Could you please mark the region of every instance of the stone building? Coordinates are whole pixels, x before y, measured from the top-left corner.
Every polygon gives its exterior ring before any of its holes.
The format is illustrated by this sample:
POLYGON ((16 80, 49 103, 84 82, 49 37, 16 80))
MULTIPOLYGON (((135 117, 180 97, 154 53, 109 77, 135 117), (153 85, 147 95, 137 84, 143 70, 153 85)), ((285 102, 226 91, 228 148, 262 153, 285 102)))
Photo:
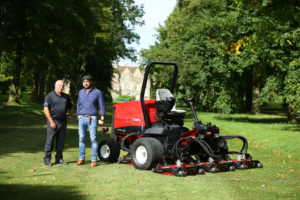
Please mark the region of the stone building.
MULTIPOLYGON (((141 89, 144 76, 144 73, 139 66, 122 66, 114 65, 115 72, 112 85, 112 97, 115 101, 119 96, 123 95, 127 95, 135 97, 136 100, 139 100, 140 96, 141 89)), ((145 92, 144 98, 146 99, 150 99, 150 80, 148 79, 145 92)))

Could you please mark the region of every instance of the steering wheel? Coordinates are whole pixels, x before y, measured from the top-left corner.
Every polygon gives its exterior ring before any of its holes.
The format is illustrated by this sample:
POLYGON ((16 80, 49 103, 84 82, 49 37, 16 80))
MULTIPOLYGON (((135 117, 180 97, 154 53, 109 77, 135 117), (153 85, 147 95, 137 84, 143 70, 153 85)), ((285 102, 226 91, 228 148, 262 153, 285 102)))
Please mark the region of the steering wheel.
POLYGON ((188 102, 191 102, 194 97, 194 93, 191 93, 187 94, 181 97, 180 99, 188 104, 190 103, 188 102), (187 98, 188 97, 190 98, 187 98))

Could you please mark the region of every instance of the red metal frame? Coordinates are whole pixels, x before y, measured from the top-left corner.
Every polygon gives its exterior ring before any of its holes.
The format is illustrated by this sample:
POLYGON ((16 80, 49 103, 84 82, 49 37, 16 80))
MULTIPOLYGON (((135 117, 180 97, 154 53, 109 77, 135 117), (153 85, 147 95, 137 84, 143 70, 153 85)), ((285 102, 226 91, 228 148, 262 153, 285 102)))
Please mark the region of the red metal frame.
MULTIPOLYGON (((115 108, 114 125, 113 129, 131 126, 145 127, 145 122, 140 101, 128 101, 130 102, 126 102, 115 104, 113 107, 115 108)), ((145 100, 145 104, 147 115, 148 121, 149 119, 150 124, 158 121, 154 117, 156 112, 155 103, 156 100, 145 100)))

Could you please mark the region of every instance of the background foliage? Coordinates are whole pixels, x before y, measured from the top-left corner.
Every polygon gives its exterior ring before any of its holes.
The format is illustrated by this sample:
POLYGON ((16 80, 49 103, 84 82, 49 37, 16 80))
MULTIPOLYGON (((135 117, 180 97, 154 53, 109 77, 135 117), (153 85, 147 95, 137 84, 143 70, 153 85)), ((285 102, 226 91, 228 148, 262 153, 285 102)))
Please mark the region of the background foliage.
POLYGON ((105 94, 109 94, 113 70, 112 63, 118 59, 126 57, 134 58, 134 49, 127 48, 125 43, 129 44, 139 39, 139 36, 133 31, 135 26, 142 25, 143 7, 135 5, 134 0, 83 0, 79 1, 73 0, 56 1, 50 0, 41 1, 35 0, 3 0, 0 4, 0 61, 1 87, 5 87, 10 86, 8 103, 20 103, 21 99, 22 87, 27 86, 32 87, 32 100, 39 102, 43 100, 46 93, 53 89, 54 83, 57 79, 63 79, 70 82, 71 95, 74 99, 76 92, 81 85, 80 82, 82 75, 91 74, 94 78, 94 83, 96 87, 102 90, 105 94), (7 78, 13 76, 12 80, 7 78))
MULTIPOLYGON (((154 60, 174 62, 178 64, 180 69, 178 85, 175 92, 180 95, 191 92, 196 93, 198 98, 197 104, 199 109, 206 111, 215 111, 224 113, 241 112, 260 112, 260 105, 267 102, 276 97, 283 97, 282 100, 287 107, 287 114, 289 122, 296 122, 295 118, 299 113, 299 104, 300 98, 299 94, 300 44, 299 40, 300 36, 300 10, 299 3, 295 0, 282 1, 278 0, 251 1, 235 0, 179 0, 175 9, 164 25, 158 28, 157 42, 148 49, 141 50, 144 64, 149 60, 154 60)), ((169 81, 166 77, 170 72, 158 66, 152 77, 154 87, 167 87, 169 81)))

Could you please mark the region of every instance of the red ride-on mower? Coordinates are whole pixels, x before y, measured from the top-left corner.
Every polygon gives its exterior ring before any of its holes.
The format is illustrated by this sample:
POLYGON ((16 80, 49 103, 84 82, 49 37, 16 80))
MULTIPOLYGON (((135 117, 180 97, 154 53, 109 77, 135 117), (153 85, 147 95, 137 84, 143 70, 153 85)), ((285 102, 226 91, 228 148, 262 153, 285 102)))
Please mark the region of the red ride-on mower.
POLYGON ((196 113, 193 106, 193 94, 188 94, 180 98, 191 107, 193 113, 194 125, 191 130, 183 126, 186 111, 176 109, 175 99, 173 93, 178 71, 178 67, 175 63, 155 62, 149 62, 146 67, 144 78, 140 96, 140 101, 133 101, 116 104, 114 105, 111 135, 112 139, 102 141, 99 147, 99 156, 100 160, 110 162, 117 162, 121 149, 129 153, 118 162, 122 163, 133 164, 135 168, 145 170, 151 169, 155 172, 163 174, 182 176, 200 174, 207 172, 235 171, 235 169, 262 168, 262 164, 257 160, 253 160, 247 152, 248 144, 246 139, 241 136, 220 136, 218 127, 210 123, 204 124, 198 120, 196 113), (156 100, 144 100, 144 95, 150 68, 156 64, 174 66, 174 73, 170 89, 158 89, 156 92, 156 100), (236 138, 242 140, 243 144, 240 152, 229 151, 226 140, 236 138), (233 154, 237 154, 235 160, 229 157, 233 154))

